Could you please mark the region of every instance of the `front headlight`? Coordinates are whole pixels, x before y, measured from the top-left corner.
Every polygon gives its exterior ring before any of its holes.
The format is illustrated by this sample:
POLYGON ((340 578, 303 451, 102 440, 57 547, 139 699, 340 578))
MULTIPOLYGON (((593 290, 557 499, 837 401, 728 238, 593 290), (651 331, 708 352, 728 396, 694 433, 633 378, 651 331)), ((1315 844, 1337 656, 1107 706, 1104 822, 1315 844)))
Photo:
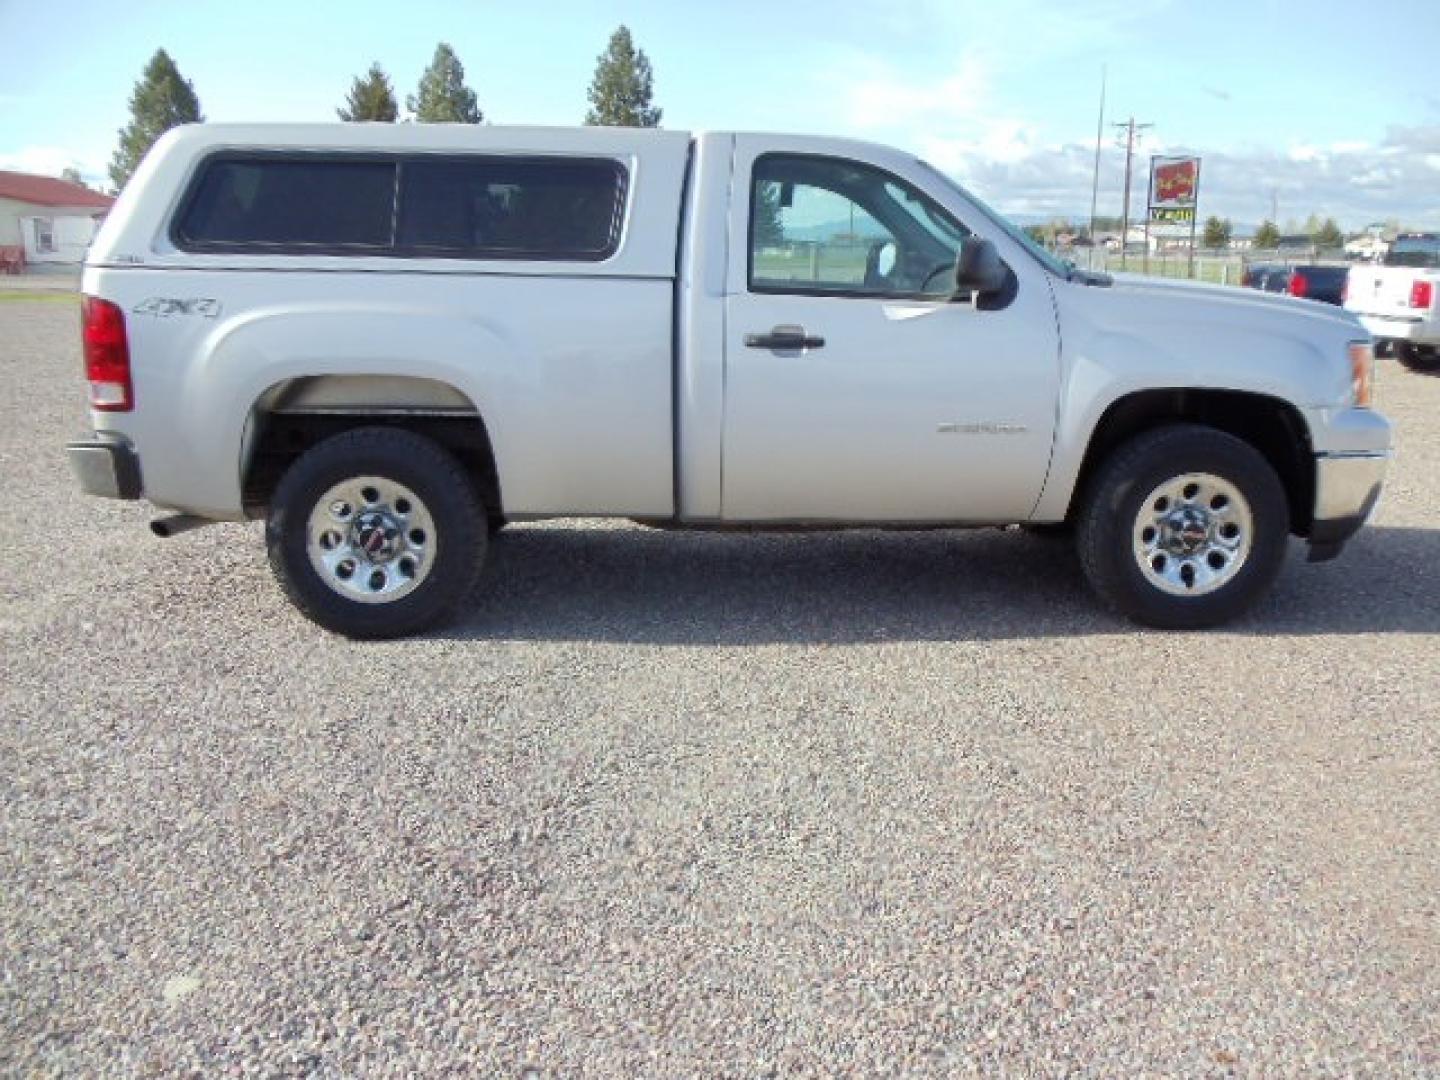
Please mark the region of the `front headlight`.
POLYGON ((1372 400, 1374 369, 1374 357, 1372 345, 1364 342, 1352 342, 1349 346, 1349 353, 1352 377, 1352 399, 1354 406, 1364 408, 1370 407, 1372 400))

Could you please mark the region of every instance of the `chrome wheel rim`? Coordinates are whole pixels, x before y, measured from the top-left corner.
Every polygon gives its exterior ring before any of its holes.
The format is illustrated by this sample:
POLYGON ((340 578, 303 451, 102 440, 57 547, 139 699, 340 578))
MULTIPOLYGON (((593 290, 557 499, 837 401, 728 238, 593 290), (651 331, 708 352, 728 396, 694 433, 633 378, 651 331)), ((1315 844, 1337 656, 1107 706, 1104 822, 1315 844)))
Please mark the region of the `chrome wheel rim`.
POLYGON ((1251 507, 1238 487, 1226 479, 1207 473, 1185 473, 1172 478, 1157 486, 1140 506, 1133 528, 1133 552, 1137 565, 1148 582, 1165 593, 1180 596, 1200 596, 1215 592, 1234 579, 1247 561, 1254 543, 1254 525, 1251 507))
POLYGON ((369 604, 391 603, 411 594, 428 576, 435 560, 438 539, 430 511, 411 489, 393 480, 375 476, 357 476, 333 485, 316 501, 307 521, 306 548, 313 569, 327 586, 346 599, 369 604))

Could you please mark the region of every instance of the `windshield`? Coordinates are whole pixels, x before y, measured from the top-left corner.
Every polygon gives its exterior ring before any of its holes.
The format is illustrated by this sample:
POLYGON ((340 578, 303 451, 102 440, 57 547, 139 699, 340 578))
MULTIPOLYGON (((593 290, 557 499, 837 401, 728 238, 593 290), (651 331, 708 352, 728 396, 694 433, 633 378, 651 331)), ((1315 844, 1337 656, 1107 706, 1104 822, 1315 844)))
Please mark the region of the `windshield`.
POLYGON ((1440 267, 1440 237, 1401 237, 1395 241, 1394 245, 1384 259, 1384 266, 1404 267, 1435 268, 1440 267))
POLYGON ((981 200, 935 167, 917 157, 916 162, 951 190, 963 196, 1010 238, 1021 245, 1044 266, 1054 274, 1068 279, 1072 276, 1073 266, 1053 255, 1012 222, 989 207, 981 200))

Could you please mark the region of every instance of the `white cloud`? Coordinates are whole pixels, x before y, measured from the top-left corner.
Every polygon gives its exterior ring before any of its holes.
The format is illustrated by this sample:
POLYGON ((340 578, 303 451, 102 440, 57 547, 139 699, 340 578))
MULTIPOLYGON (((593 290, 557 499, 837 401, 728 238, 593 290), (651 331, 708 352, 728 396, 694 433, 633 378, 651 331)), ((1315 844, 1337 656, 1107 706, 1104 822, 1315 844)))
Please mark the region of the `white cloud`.
MULTIPOLYGON (((1095 147, 1091 142, 1046 142, 1030 119, 999 107, 992 74, 998 56, 981 43, 962 52, 950 68, 927 78, 860 57, 847 66, 851 78, 835 87, 843 126, 882 141, 910 147, 1007 213, 1025 216, 1064 216, 1082 220, 1089 210, 1095 147)), ((1203 159, 1200 214, 1230 217, 1242 228, 1252 228, 1271 213, 1272 197, 1278 200, 1282 222, 1305 220, 1311 213, 1335 217, 1347 228, 1392 218, 1420 227, 1440 227, 1440 207, 1430 197, 1440 165, 1440 126, 1390 129, 1379 143, 1348 139, 1324 145, 1297 141, 1286 146, 1215 150, 1167 143, 1163 138, 1147 142, 1138 160, 1131 201, 1144 205, 1145 161, 1150 153, 1199 152, 1203 159)), ((1117 214, 1121 203, 1123 156, 1106 140, 1101 173, 1101 213, 1117 214)))
MULTIPOLYGON (((929 56, 951 45, 952 63, 938 68, 899 67, 856 52, 835 55, 822 82, 832 128, 915 150, 1005 212, 1017 215, 1084 217, 1089 211, 1094 160, 1093 132, 1047 133, 1046 117, 1025 113, 1002 93, 1018 71, 1065 72, 1098 56, 1119 56, 1144 28, 1180 9, 1175 0, 1008 0, 1005 19, 994 18, 993 0, 897 0, 876 9, 887 31, 927 38, 929 56)), ((1393 127, 1380 138, 1284 143, 1220 149, 1171 143, 1152 132, 1139 156, 1132 200, 1143 204, 1146 161, 1151 153, 1198 152, 1203 158, 1200 214, 1232 217, 1240 228, 1252 228, 1271 213, 1272 197, 1278 199, 1281 219, 1302 221, 1312 213, 1335 217, 1347 228, 1392 218, 1421 227, 1440 227, 1440 208, 1431 197, 1440 163, 1440 124, 1418 127, 1393 127)), ((1107 134, 1101 163, 1100 210, 1105 215, 1119 214, 1124 160, 1107 134)), ((1228 90, 1202 86, 1202 92, 1224 101, 1228 90)))
POLYGON ((995 112, 990 65, 980 53, 970 50, 963 52, 949 72, 933 80, 906 75, 872 61, 866 75, 848 82, 844 91, 847 126, 881 137, 892 137, 898 128, 911 143, 919 143, 926 157, 941 168, 963 175, 971 158, 1010 163, 1019 162, 1040 149, 1034 126, 1019 118, 995 112))
POLYGON ((77 168, 86 180, 100 180, 105 174, 105 162, 96 160, 91 156, 65 147, 51 146, 26 146, 15 152, 0 154, 0 169, 57 177, 67 168, 77 168))

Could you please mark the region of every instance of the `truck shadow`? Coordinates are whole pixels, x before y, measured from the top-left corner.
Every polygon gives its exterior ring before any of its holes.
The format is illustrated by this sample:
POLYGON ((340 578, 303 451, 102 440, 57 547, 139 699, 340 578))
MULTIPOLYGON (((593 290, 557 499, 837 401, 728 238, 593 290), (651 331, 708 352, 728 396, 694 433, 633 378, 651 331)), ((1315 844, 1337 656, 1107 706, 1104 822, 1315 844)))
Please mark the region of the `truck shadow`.
MULTIPOLYGON (((998 530, 737 535, 716 533, 672 533, 629 527, 554 528, 514 526, 497 538, 477 601, 442 636, 471 640, 584 640, 653 644, 877 643, 922 640, 975 640, 1131 633, 1138 628, 1103 608, 1088 590, 1069 543, 998 530)), ((1336 562, 1308 566, 1298 540, 1271 596, 1229 632, 1266 634, 1440 633, 1440 529, 1374 527, 1366 529, 1336 562)))

